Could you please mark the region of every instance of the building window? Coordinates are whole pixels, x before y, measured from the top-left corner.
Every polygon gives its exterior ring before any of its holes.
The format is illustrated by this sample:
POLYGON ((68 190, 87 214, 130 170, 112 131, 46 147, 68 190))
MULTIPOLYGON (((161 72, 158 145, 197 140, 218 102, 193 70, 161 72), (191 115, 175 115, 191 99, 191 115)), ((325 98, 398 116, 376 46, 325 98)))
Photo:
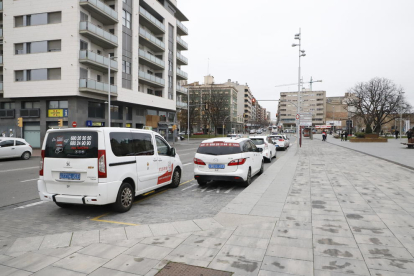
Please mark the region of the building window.
POLYGON ((82 40, 80 40, 80 50, 88 50, 88 42, 86 42, 82 40))
POLYGON ((167 120, 167 112, 161 111, 159 111, 159 117, 161 122, 166 122, 167 120))
POLYGON ((31 109, 40 108, 40 102, 23 102, 23 109, 31 109))
POLYGON ((131 74, 131 63, 127 61, 123 60, 122 61, 122 67, 123 73, 130 74, 131 74))
POLYGON ((159 97, 162 97, 162 91, 158 90, 156 92, 155 90, 155 95, 159 97))
POLYGON ((0 109, 5 109, 9 110, 11 109, 15 109, 15 103, 13 102, 1 102, 0 105, 0 109))
POLYGON ((88 15, 83 12, 80 12, 80 20, 81 22, 85 22, 88 21, 88 15))
POLYGON ((122 120, 123 118, 123 111, 122 106, 112 105, 111 106, 111 118, 114 119, 122 120))
POLYGON ((127 27, 125 28, 131 29, 131 14, 128 12, 124 10, 123 11, 123 19, 122 17, 123 22, 123 26, 127 27))
POLYGON ((125 107, 126 111, 126 120, 132 120, 132 112, 133 108, 131 107, 127 107, 129 106, 125 107))
POLYGON ((29 15, 19 16, 15 16, 15 27, 33 26, 40 25, 52 24, 61 23, 61 12, 52 12, 50 13, 42 13, 29 15))
POLYGON ((105 117, 105 104, 101 103, 93 102, 88 102, 88 117, 91 118, 99 118, 104 119, 105 117))
POLYGON ((154 91, 151 89, 147 89, 147 94, 154 95, 154 91))
POLYGON ((68 101, 49 101, 48 106, 49 109, 61 109, 68 108, 68 101))

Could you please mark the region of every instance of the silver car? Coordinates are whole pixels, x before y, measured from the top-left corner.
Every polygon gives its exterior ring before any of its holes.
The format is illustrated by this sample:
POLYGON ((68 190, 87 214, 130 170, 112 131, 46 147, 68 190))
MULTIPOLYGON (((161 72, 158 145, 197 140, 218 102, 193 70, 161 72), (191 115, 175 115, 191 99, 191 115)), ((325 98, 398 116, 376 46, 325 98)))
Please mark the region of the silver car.
POLYGON ((25 140, 21 138, 7 137, 0 137, 0 159, 15 158, 20 158, 24 160, 29 160, 32 154, 32 148, 29 143, 25 140))

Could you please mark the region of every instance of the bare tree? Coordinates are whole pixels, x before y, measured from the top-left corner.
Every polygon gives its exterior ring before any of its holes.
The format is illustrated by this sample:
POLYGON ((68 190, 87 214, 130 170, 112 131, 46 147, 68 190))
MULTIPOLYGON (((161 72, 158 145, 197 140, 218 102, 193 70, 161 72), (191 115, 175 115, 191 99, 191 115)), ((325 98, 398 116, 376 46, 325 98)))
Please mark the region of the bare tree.
MULTIPOLYGON (((210 94, 206 94, 205 101, 205 111, 210 121, 215 127, 215 135, 217 135, 217 128, 222 125, 225 118, 230 115, 230 104, 229 97, 224 95, 222 90, 220 91, 216 91, 212 90, 210 94)), ((230 117, 225 120, 231 120, 230 117)))
POLYGON ((351 95, 347 100, 348 107, 352 107, 354 115, 358 116, 362 118, 366 127, 374 125, 375 127, 374 132, 379 133, 383 125, 395 119, 396 116, 401 112, 407 112, 412 108, 405 100, 403 94, 404 93, 402 88, 397 86, 393 81, 385 78, 374 78, 367 82, 362 82, 357 84, 348 91, 351 95))

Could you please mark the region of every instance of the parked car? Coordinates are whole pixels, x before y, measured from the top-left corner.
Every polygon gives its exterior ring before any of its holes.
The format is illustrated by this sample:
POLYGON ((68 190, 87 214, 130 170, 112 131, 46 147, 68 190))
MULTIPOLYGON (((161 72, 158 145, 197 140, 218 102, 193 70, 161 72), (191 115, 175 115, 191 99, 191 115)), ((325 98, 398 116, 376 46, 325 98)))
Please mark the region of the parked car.
POLYGON ((290 143, 288 139, 287 140, 285 135, 280 135, 280 134, 278 135, 270 135, 270 137, 272 140, 276 148, 276 149, 280 149, 285 150, 289 147, 290 143))
POLYGON ((242 135, 240 134, 228 134, 227 137, 236 138, 242 138, 242 135))
POLYGON ((258 129, 256 132, 256 134, 262 134, 262 130, 258 129))
POLYGON ((174 148, 169 145, 162 136, 153 131, 124 128, 74 128, 72 129, 56 129, 47 131, 42 147, 38 185, 40 199, 44 201, 53 201, 60 207, 67 207, 71 204, 81 204, 102 205, 114 203, 115 210, 119 212, 125 212, 130 209, 136 196, 167 185, 175 188, 179 186, 182 172, 182 163, 174 148))
POLYGON ((262 149, 255 146, 255 145, 250 139, 244 138, 233 139, 231 138, 214 138, 212 139, 204 140, 200 145, 194 159, 194 177, 197 181, 199 185, 205 185, 207 182, 216 180, 223 181, 228 181, 241 182, 246 186, 250 185, 254 175, 263 173, 263 166, 262 149))
POLYGON ((251 134, 256 134, 256 130, 254 129, 252 129, 248 132, 251 134))
POLYGON ((251 136, 249 137, 256 146, 263 149, 262 153, 264 161, 270 163, 272 158, 276 158, 276 148, 269 136, 251 136))
POLYGON ((32 154, 32 148, 30 144, 24 139, 20 138, 6 137, 0 137, 0 159, 13 158, 20 158, 24 160, 29 160, 32 154))

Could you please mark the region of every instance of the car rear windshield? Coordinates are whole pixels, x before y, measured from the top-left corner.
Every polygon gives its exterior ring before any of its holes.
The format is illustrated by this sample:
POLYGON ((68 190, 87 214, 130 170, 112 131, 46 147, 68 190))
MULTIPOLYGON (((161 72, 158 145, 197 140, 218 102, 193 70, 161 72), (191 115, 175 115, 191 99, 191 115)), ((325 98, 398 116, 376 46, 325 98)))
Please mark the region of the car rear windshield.
POLYGON ((203 154, 214 155, 222 155, 237 154, 242 152, 241 148, 239 143, 215 142, 211 142, 213 143, 201 143, 197 151, 197 153, 203 154))
POLYGON ((48 134, 46 143, 45 152, 45 157, 52 158, 98 158, 98 136, 97 132, 67 131, 69 132, 53 132, 48 134))
POLYGON ((263 139, 255 138, 251 138, 252 142, 256 145, 263 145, 264 144, 264 140, 263 139))

